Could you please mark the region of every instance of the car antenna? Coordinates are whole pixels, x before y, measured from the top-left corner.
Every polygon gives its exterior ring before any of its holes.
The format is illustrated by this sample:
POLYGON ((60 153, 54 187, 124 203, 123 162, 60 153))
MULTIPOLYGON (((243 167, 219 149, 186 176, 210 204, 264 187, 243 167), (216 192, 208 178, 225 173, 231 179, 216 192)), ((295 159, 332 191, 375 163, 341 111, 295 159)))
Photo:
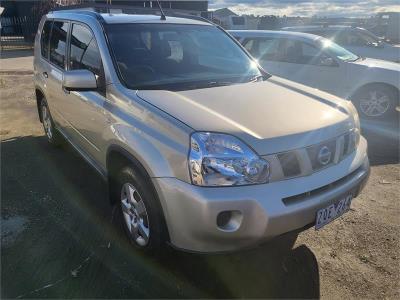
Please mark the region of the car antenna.
POLYGON ((166 20, 166 17, 164 13, 161 5, 159 0, 156 0, 161 14, 160 20, 166 20))

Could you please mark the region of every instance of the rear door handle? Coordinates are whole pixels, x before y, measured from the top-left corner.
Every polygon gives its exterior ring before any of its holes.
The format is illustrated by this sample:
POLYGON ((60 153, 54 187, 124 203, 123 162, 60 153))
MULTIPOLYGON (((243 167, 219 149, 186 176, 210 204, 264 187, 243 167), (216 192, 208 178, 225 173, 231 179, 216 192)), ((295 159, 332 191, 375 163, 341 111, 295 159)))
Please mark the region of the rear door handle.
POLYGON ((47 72, 43 72, 43 76, 46 78, 48 78, 48 73, 47 72))

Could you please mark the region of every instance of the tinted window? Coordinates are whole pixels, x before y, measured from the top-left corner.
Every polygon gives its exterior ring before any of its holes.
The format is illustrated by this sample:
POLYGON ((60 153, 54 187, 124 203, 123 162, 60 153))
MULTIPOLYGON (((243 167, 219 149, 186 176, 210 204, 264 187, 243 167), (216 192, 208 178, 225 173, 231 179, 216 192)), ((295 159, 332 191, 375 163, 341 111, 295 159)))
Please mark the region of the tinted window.
POLYGON ((46 58, 48 58, 49 48, 49 40, 51 29, 52 21, 46 21, 43 27, 43 29, 41 35, 41 55, 46 58))
POLYGON ((279 56, 279 45, 280 39, 270 39, 264 38, 266 39, 260 39, 258 42, 259 59, 264 60, 277 60, 279 56))
POLYGON ((262 60, 276 60, 277 54, 279 50, 278 46, 279 42, 279 39, 265 38, 257 38, 255 39, 250 39, 246 40, 244 47, 256 58, 262 60))
POLYGON ((182 43, 179 38, 178 34, 175 32, 160 32, 160 38, 165 47, 169 48, 170 50, 170 55, 166 58, 169 59, 176 61, 174 62, 180 63, 183 59, 183 47, 182 43))
POLYGON ((102 76, 102 65, 101 58, 98 46, 94 37, 91 31, 87 28, 83 26, 78 24, 74 24, 72 29, 71 40, 70 58, 70 62, 69 70, 86 69, 92 71, 95 75, 102 76))
POLYGON ((66 67, 65 66, 66 48, 66 41, 69 23, 58 21, 54 21, 51 33, 50 42, 50 61, 55 64, 62 68, 66 67))
POLYGON ((244 46, 247 51, 255 57, 257 57, 256 44, 255 39, 246 39, 243 46, 244 46))
POLYGON ((321 49, 309 44, 299 41, 294 40, 272 39, 259 41, 259 45, 260 59, 263 60, 275 61, 299 64, 313 64, 318 65, 322 61, 320 60, 328 57, 321 49))
POLYGON ((343 45, 356 46, 370 46, 377 45, 379 44, 379 40, 369 35, 362 32, 357 32, 343 31, 338 33, 337 33, 334 40, 339 44, 343 45))
POLYGON ((234 41, 223 32, 214 26, 198 25, 156 24, 111 24, 106 26, 106 30, 120 74, 127 86, 131 88, 148 89, 193 89, 207 86, 207 84, 218 85, 221 81, 223 85, 248 81, 261 74, 256 65, 234 41))

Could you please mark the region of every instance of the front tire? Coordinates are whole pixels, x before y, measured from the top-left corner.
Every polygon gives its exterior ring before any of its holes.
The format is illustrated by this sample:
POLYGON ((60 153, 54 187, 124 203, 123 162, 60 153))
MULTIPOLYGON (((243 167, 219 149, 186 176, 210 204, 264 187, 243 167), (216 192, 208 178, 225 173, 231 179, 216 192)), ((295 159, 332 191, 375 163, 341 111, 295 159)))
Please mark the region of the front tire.
POLYGON ((379 84, 375 84, 368 87, 364 88, 355 94, 352 100, 356 107, 359 113, 360 117, 364 119, 377 120, 387 120, 390 118, 395 117, 397 113, 396 108, 399 104, 399 93, 392 87, 379 84))
POLYGON ((130 167, 125 167, 117 174, 115 189, 115 198, 119 195, 119 199, 114 199, 119 208, 119 218, 123 228, 131 244, 139 250, 147 252, 159 249, 164 246, 167 240, 167 232, 161 207, 150 183, 140 174, 130 167))

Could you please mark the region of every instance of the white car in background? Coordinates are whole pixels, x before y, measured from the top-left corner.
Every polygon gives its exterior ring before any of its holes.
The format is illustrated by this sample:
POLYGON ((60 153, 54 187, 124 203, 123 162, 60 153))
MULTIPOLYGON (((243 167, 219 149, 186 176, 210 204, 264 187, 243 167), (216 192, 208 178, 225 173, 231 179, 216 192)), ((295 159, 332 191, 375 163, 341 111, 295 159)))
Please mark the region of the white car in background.
POLYGON ((399 105, 400 64, 385 61, 360 57, 341 47, 329 40, 315 35, 304 33, 280 31, 258 31, 229 31, 233 36, 256 58, 264 69, 272 74, 328 92, 343 98, 352 100, 362 117, 374 119, 385 119, 398 115, 396 109, 399 105))
POLYGON ((354 53, 363 57, 367 57, 391 61, 400 63, 400 47, 389 44, 384 41, 369 31, 365 29, 357 27, 345 26, 335 25, 337 26, 330 26, 326 27, 322 26, 306 26, 286 27, 281 30, 309 33, 321 36, 329 39, 341 46, 354 53))

